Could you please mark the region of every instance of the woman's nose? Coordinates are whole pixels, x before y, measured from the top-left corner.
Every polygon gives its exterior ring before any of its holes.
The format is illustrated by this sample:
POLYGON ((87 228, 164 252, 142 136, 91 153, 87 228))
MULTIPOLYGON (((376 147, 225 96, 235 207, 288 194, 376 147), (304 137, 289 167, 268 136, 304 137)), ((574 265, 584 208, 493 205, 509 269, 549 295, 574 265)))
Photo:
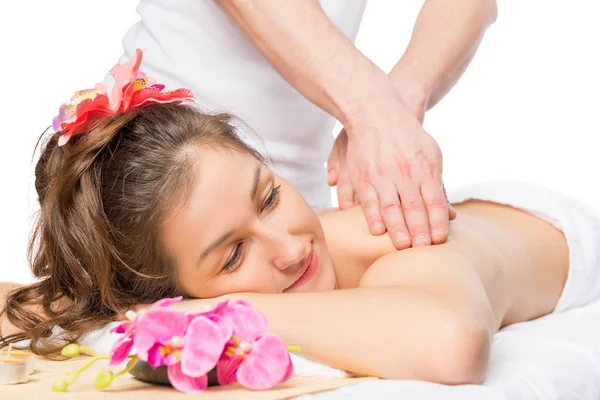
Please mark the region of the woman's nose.
POLYGON ((271 232, 268 237, 269 252, 272 256, 272 262, 278 269, 283 270, 295 265, 304 259, 306 251, 303 241, 299 238, 286 232, 271 232))

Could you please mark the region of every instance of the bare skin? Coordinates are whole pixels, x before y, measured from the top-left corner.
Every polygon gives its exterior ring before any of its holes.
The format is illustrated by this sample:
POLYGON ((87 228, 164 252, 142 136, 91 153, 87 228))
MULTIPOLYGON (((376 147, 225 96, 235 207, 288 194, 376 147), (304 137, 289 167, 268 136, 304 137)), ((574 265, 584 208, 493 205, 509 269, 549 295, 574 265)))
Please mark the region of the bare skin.
POLYGON ((563 234, 552 225, 526 212, 507 206, 476 200, 454 205, 459 216, 452 224, 448 241, 440 245, 396 251, 387 236, 371 236, 360 209, 355 208, 344 211, 331 211, 320 216, 340 288, 357 288, 370 266, 385 258, 393 258, 394 270, 387 274, 392 281, 405 279, 402 275, 427 274, 429 269, 441 270, 457 256, 463 257, 477 267, 477 272, 485 288, 495 315, 496 329, 511 324, 536 318, 549 313, 553 310, 561 293, 567 277, 569 263, 568 248, 563 234), (421 254, 435 257, 434 263, 411 266, 411 258, 421 254))
POLYGON ((416 379, 449 384, 478 383, 484 378, 493 334, 501 327, 547 314, 553 310, 563 289, 568 272, 568 248, 563 234, 550 224, 527 213, 513 208, 483 201, 471 201, 454 205, 459 215, 451 224, 449 240, 441 245, 396 250, 388 235, 372 236, 361 208, 329 212, 318 217, 293 187, 250 156, 226 152, 200 150, 195 186, 182 206, 170 215, 161 229, 164 243, 176 263, 178 282, 187 295, 198 299, 181 302, 175 308, 195 312, 224 299, 239 298, 249 301, 266 315, 270 329, 287 343, 301 346, 303 356, 355 373, 393 379, 416 379), (310 280, 299 286, 294 284, 304 274, 306 261, 311 253, 318 256, 316 271, 310 280))
POLYGON ((183 207, 169 217, 161 228, 166 246, 175 259, 180 284, 187 294, 198 299, 183 302, 174 307, 192 312, 227 298, 240 298, 251 302, 267 316, 270 329, 286 341, 301 346, 304 356, 340 368, 362 374, 395 379, 416 379, 451 384, 480 382, 486 370, 492 336, 501 326, 538 317, 553 310, 563 288, 568 270, 568 249, 562 233, 548 223, 522 211, 496 204, 474 201, 455 205, 459 216, 452 222, 448 242, 441 245, 396 250, 388 235, 372 236, 360 208, 326 213, 317 217, 293 187, 266 168, 262 168, 256 188, 253 183, 259 163, 247 156, 202 151, 198 168, 197 185, 183 207), (318 256, 318 267, 311 279, 299 286, 294 283, 303 275, 313 250, 318 256), (231 232, 230 236, 199 262, 198 256, 225 232, 231 232), (276 187, 278 193, 277 200, 272 196, 276 187))

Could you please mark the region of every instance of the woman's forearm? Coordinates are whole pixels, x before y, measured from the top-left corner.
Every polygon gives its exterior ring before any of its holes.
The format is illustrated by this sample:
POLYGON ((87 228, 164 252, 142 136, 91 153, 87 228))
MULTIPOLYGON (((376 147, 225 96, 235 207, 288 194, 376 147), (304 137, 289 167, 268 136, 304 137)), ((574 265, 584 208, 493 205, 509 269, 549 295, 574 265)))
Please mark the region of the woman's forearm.
POLYGON ((457 1, 435 0, 427 0, 420 12, 407 50, 389 74, 400 91, 411 91, 405 95, 401 93, 408 103, 412 101, 411 97, 421 97, 413 100, 424 103, 424 111, 434 106, 456 83, 471 61, 481 41, 486 30, 496 19, 497 9, 495 0, 463 0, 457 1))
POLYGON ((354 47, 327 17, 316 0, 219 0, 218 3, 243 31, 247 37, 275 68, 283 78, 309 100, 346 125, 357 115, 363 112, 362 108, 369 104, 369 97, 373 92, 383 97, 386 91, 379 88, 386 87, 393 91, 393 86, 387 75, 354 47))
MULTIPOLYGON (((469 308, 437 294, 410 287, 391 287, 387 288, 361 288, 328 292, 285 294, 260 294, 248 293, 227 297, 247 300, 264 313, 269 321, 269 330, 279 335, 289 345, 301 346, 303 356, 339 368, 360 374, 396 379, 418 379, 450 384, 479 382, 482 367, 478 364, 482 359, 482 351, 487 354, 489 343, 489 333, 484 325, 480 325, 465 312, 469 308)), ((190 312, 200 310, 207 302, 203 300, 188 300, 176 306, 190 312)))
POLYGON ((10 291, 17 288, 22 285, 14 283, 4 282, 0 282, 0 337, 6 337, 15 333, 17 333, 15 327, 10 324, 5 315, 4 311, 5 309, 7 296, 10 291))

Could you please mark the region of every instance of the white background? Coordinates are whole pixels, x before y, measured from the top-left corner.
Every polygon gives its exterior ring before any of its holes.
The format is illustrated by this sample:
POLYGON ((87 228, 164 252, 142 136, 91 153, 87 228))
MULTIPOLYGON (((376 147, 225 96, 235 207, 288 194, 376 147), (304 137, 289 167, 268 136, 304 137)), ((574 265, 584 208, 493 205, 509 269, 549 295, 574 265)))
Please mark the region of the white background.
MULTIPOLYGON (((523 180, 549 186, 561 190, 600 207, 600 162, 597 145, 599 133, 600 49, 600 3, 596 0, 499 0, 499 19, 489 30, 472 64, 452 92, 426 116, 425 128, 439 141, 444 155, 444 176, 448 189, 479 181, 503 179, 523 180)), ((2 1, 0 8, 0 111, 3 139, 0 152, 0 281, 30 282, 25 252, 36 200, 33 189, 33 171, 32 152, 39 135, 50 123, 60 104, 69 99, 73 91, 89 87, 102 79, 121 54, 121 36, 138 18, 135 12, 136 0, 75 0, 25 1, 2 1)), ((406 48, 421 1, 369 0, 357 42, 359 49, 387 72, 406 48)))

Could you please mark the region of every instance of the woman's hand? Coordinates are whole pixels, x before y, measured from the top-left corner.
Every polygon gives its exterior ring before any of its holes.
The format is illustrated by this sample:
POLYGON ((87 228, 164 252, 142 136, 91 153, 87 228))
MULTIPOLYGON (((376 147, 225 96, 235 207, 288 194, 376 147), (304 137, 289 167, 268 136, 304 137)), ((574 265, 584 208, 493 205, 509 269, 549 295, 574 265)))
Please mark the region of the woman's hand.
POLYGON ((382 234, 387 230, 395 246, 399 249, 415 246, 443 243, 447 238, 449 221, 455 217, 455 212, 447 202, 442 181, 442 156, 438 144, 422 127, 420 122, 427 103, 416 100, 420 98, 415 90, 405 90, 407 98, 414 99, 409 107, 398 92, 398 87, 386 82, 379 93, 365 103, 370 105, 368 109, 361 110, 347 128, 341 132, 336 140, 328 161, 329 175, 328 184, 337 186, 340 208, 345 209, 360 203, 363 207, 371 233, 382 234))

